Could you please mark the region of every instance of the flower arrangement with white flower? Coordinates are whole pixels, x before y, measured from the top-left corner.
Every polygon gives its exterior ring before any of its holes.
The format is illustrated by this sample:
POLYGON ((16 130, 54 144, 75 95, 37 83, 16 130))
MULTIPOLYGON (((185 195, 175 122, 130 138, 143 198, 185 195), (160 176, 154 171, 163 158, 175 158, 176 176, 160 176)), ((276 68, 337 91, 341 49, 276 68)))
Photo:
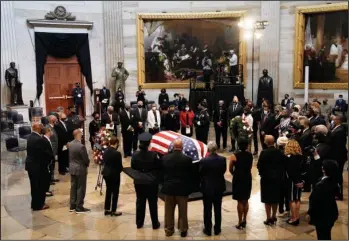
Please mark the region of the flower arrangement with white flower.
POLYGON ((113 134, 113 130, 109 130, 104 127, 102 127, 98 133, 96 135, 95 141, 95 145, 93 149, 93 159, 96 164, 103 164, 103 155, 105 150, 109 145, 109 141, 111 138, 113 134))

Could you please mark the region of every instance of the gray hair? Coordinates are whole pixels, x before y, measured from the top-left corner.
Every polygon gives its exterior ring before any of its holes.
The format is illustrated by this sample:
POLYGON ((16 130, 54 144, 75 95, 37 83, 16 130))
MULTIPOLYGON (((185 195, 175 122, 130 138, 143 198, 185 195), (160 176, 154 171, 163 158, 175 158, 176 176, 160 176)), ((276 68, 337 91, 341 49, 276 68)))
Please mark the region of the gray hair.
POLYGON ((317 133, 318 133, 322 134, 326 136, 328 132, 328 128, 324 125, 319 125, 315 126, 314 132, 317 133))
POLYGON ((113 106, 109 106, 108 105, 107 110, 112 110, 113 112, 114 108, 113 106))
POLYGON ((213 154, 217 152, 218 148, 216 143, 213 141, 209 141, 207 145, 208 152, 213 154))
POLYGON ((64 111, 64 107, 60 106, 58 108, 57 106, 56 112, 59 112, 57 113, 62 112, 64 111))

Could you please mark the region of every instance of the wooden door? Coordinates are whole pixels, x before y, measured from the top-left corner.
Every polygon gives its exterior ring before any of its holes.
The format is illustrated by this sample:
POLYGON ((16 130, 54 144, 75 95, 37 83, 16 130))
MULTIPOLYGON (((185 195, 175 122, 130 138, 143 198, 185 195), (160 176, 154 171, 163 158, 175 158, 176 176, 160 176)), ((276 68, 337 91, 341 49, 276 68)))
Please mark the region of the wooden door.
POLYGON ((80 71, 80 67, 77 60, 76 56, 68 59, 59 59, 49 56, 48 56, 46 65, 45 66, 44 82, 45 86, 45 92, 46 110, 47 114, 52 111, 56 111, 57 107, 61 106, 65 108, 65 112, 69 107, 74 105, 73 101, 72 90, 77 82, 80 82, 82 89, 84 86, 82 79, 82 75, 80 71))

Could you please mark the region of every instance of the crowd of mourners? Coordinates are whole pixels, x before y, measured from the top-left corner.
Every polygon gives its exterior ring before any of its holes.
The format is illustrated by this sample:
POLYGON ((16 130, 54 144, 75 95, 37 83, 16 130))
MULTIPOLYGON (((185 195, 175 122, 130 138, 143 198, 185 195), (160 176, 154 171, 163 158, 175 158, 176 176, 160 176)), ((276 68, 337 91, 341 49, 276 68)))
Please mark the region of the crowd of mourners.
MULTIPOLYGON (((231 144, 228 168, 232 175, 232 198, 237 201, 238 221, 236 229, 244 229, 247 225, 247 216, 252 186, 252 170, 254 156, 258 156, 257 168, 260 176, 261 201, 265 204, 266 216, 265 225, 275 225, 278 217, 286 218, 287 224, 297 226, 300 222, 300 207, 302 192, 311 192, 306 220, 315 225, 318 239, 330 239, 333 226, 338 217, 337 201, 343 200, 343 171, 347 158, 347 144, 346 103, 341 95, 333 107, 325 100, 321 103, 317 100, 302 106, 295 103, 293 98, 286 95, 280 105, 270 106, 267 100, 263 100, 262 106, 256 106, 249 100, 242 102, 235 96, 229 106, 221 100, 210 110, 206 99, 200 100, 193 111, 184 96, 176 93, 174 101, 170 101, 165 89, 161 90, 157 104, 146 105, 145 92, 140 88, 137 94, 137 105, 132 107, 122 100, 116 109, 111 105, 100 115, 95 111, 89 128, 91 147, 96 149, 96 136, 101 127, 109 126, 113 133, 103 154, 104 168, 102 172, 106 185, 105 215, 118 216, 123 214, 116 211, 120 184, 120 174, 123 169, 119 140, 117 136, 117 126, 121 125, 124 158, 131 156, 131 167, 134 172, 134 183, 136 194, 136 228, 143 228, 146 202, 148 200, 153 229, 160 228, 157 205, 159 184, 165 201, 165 232, 168 237, 174 235, 174 211, 177 205, 179 210, 178 225, 182 237, 186 237, 189 228, 187 214, 189 195, 194 191, 193 182, 194 172, 198 172, 200 179, 200 190, 203 195, 204 217, 204 227, 203 232, 207 235, 212 235, 212 225, 216 236, 221 233, 221 217, 222 199, 226 186, 224 175, 227 169, 226 157, 218 155, 228 147, 227 139, 229 135, 231 144), (198 170, 193 168, 192 159, 182 153, 184 143, 179 139, 173 142, 173 152, 161 157, 156 153, 148 150, 152 136, 162 130, 170 130, 192 138, 195 132, 197 140, 207 144, 208 155, 200 160, 198 170), (216 141, 208 141, 211 122, 213 122, 216 141), (214 210, 214 227, 212 223, 212 206, 214 210), (262 149, 259 153, 259 145, 262 149)), ((76 126, 69 127, 64 110, 60 109, 56 114, 49 115, 46 127, 37 123, 33 124, 33 131, 29 138, 26 165, 30 180, 32 192, 32 210, 46 209, 45 196, 52 196, 48 188, 59 180, 54 178, 54 162, 58 161, 60 174, 71 173, 71 189, 70 212, 83 213, 91 211, 83 206, 86 189, 86 182, 89 159, 86 148, 81 142, 83 135, 82 131, 76 126)))

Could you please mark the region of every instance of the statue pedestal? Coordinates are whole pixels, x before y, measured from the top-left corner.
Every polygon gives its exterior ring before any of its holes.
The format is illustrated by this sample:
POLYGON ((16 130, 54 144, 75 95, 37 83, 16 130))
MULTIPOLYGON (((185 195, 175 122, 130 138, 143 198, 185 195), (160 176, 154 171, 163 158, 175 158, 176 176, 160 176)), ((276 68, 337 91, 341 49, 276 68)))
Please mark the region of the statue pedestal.
POLYGON ((17 111, 19 115, 20 114, 23 115, 23 120, 24 122, 28 122, 28 123, 30 122, 29 117, 29 109, 27 105, 18 105, 14 106, 7 106, 7 110, 10 111, 17 111))

